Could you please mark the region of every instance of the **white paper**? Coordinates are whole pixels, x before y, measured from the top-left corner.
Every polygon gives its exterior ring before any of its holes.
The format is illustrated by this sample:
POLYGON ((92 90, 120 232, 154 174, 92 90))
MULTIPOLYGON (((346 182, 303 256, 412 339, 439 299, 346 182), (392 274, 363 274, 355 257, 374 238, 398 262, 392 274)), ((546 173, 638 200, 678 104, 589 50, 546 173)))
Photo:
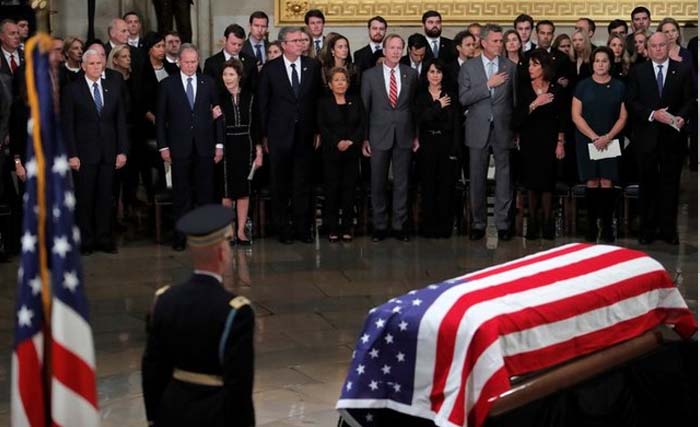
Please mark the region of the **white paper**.
POLYGON ((680 117, 676 116, 672 116, 672 120, 670 124, 668 125, 678 132, 682 131, 681 130, 680 126, 678 124, 680 117))
POLYGON ((249 174, 247 178, 250 182, 251 181, 253 180, 256 169, 256 167, 254 163, 253 163, 249 172, 249 174))
POLYGON ((164 165, 165 173, 166 187, 169 189, 173 188, 172 187, 172 169, 170 164, 169 163, 165 163, 164 165))
POLYGON ((599 160, 611 158, 618 157, 622 155, 621 150, 619 139, 614 139, 608 144, 607 148, 601 151, 598 150, 593 143, 588 143, 589 158, 592 160, 599 160))

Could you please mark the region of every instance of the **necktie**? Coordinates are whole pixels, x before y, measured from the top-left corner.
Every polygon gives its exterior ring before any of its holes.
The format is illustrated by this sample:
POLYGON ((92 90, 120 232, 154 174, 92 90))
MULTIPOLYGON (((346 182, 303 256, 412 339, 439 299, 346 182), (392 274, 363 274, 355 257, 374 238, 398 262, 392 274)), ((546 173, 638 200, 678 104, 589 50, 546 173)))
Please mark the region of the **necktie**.
POLYGON ((439 49, 438 45, 437 40, 433 40, 432 45, 432 50, 434 58, 437 58, 439 54, 439 49))
POLYGON ((255 50, 257 51, 255 53, 257 61, 262 64, 264 61, 262 51, 261 44, 256 44, 255 50))
POLYGON ((395 69, 391 69, 390 75, 389 98, 390 104, 392 108, 396 108, 397 104, 398 96, 398 90, 397 83, 395 75, 395 69))
POLYGON ((296 97, 299 97, 300 89, 300 85, 299 76, 296 69, 296 64, 293 63, 289 65, 292 67, 292 71, 291 75, 292 79, 292 88, 294 93, 296 97))
POLYGON ((9 63, 12 73, 14 74, 18 68, 18 65, 16 61, 15 62, 15 57, 14 53, 10 55, 10 65, 9 63))
POLYGON ((93 83, 93 95, 95 104, 98 114, 101 114, 101 109, 102 111, 103 105, 102 96, 98 85, 97 83, 93 83))
MULTIPOLYGON (((495 65, 493 61, 490 61, 487 66, 488 71, 487 74, 487 80, 491 78, 493 76, 495 68, 495 65)), ((490 88, 491 97, 494 93, 494 88, 490 88)))
POLYGON ((319 54, 321 49, 321 41, 319 40, 315 40, 315 46, 316 54, 319 54))
POLYGON ((192 83, 192 77, 188 77, 187 80, 186 93, 191 109, 193 109, 195 100, 194 91, 192 83))
POLYGON ((376 45, 373 52, 375 53, 382 50, 382 46, 380 45, 376 45))
POLYGON ((658 71, 656 78, 657 86, 659 95, 661 98, 663 91, 663 85, 664 85, 662 69, 663 71, 663 65, 657 65, 658 71))

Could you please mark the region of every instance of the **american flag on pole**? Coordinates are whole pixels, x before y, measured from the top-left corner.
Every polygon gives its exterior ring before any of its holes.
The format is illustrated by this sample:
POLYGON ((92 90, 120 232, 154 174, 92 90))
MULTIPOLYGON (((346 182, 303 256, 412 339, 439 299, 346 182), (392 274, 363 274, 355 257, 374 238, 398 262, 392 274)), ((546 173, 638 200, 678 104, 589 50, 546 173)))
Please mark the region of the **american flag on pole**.
POLYGON ((28 41, 26 53, 28 101, 31 109, 31 117, 26 159, 27 180, 24 201, 23 233, 21 239, 22 255, 19 269, 11 388, 11 422, 13 427, 99 426, 99 414, 97 402, 94 349, 91 330, 88 320, 88 307, 84 292, 79 252, 80 234, 74 223, 75 198, 73 194, 68 160, 62 143, 53 101, 52 85, 49 73, 48 53, 52 43, 51 36, 40 35, 28 41))
POLYGON ((387 409, 430 420, 440 427, 482 426, 495 398, 510 388, 510 377, 540 370, 633 338, 662 324, 671 325, 682 338, 689 338, 698 330, 694 316, 662 266, 642 252, 606 245, 570 244, 410 292, 371 310, 355 348, 351 364, 337 404, 343 418, 351 426, 373 427, 379 409, 387 409))

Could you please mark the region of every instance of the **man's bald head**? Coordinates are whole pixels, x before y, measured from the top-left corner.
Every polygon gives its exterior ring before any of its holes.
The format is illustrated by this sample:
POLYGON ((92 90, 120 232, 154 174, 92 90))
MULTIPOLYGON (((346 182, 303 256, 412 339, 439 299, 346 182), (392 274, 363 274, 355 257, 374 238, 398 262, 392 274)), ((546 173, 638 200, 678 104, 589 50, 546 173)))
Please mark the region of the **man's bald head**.
POLYGON ((110 23, 108 30, 110 41, 115 44, 127 44, 129 35, 128 31, 128 27, 127 22, 120 18, 114 18, 110 23))
POLYGON ((658 64, 665 62, 668 58, 669 54, 668 42, 668 38, 665 33, 660 32, 656 32, 650 36, 647 41, 647 50, 649 58, 654 62, 658 64))

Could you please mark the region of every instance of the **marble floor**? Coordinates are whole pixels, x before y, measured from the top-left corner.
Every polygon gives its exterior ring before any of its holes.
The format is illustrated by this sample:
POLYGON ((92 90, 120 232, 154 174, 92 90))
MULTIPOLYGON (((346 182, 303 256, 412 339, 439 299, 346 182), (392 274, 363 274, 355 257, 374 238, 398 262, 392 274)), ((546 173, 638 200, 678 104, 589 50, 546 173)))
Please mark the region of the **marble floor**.
MULTIPOLYGON (((268 427, 299 426, 334 426, 338 418, 334 408, 356 338, 368 309, 406 291, 578 239, 560 238, 553 242, 539 241, 530 242, 520 238, 504 243, 496 241, 495 230, 490 226, 486 240, 471 243, 464 235, 445 240, 413 239, 409 244, 390 240, 375 245, 363 236, 348 244, 329 244, 323 239, 311 245, 284 246, 272 239, 256 240, 251 251, 233 250, 233 269, 225 278, 225 286, 253 301, 257 316, 255 341, 256 349, 255 405, 258 425, 268 427)), ((95 254, 83 260, 97 355, 99 398, 104 427, 145 426, 140 383, 140 359, 145 342, 144 317, 157 287, 184 279, 189 273, 187 256, 145 239, 123 242, 118 255, 95 254)), ((642 248, 667 268, 697 317, 698 253, 697 243, 698 221, 697 174, 685 174, 679 220, 680 246, 659 243, 642 248)), ((4 344, 0 355, 0 425, 9 425, 9 388, 16 268, 15 261, 0 265, 0 341, 4 344)), ((619 239, 619 245, 637 248, 636 238, 619 239)))

